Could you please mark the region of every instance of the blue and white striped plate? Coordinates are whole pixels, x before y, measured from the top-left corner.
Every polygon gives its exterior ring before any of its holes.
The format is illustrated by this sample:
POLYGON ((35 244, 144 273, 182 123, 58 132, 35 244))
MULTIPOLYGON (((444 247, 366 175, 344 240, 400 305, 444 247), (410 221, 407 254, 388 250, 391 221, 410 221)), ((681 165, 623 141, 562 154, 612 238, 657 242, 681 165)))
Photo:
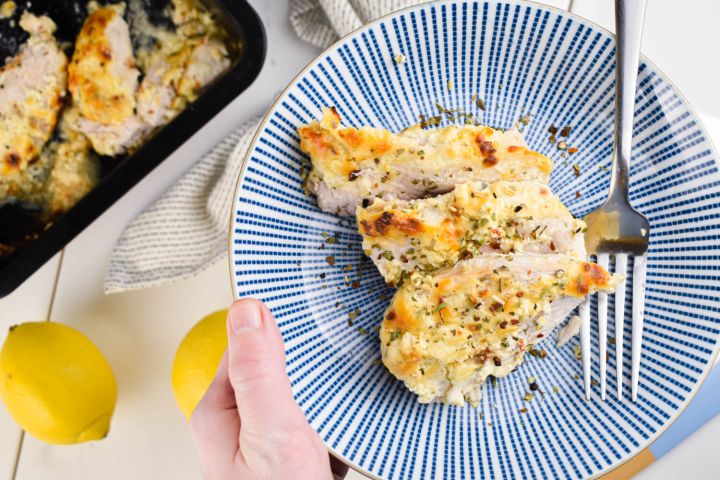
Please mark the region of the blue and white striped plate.
MULTIPOLYGON (((640 397, 634 404, 628 398, 599 401, 597 385, 591 401, 584 401, 579 376, 581 368, 571 345, 557 350, 552 339, 545 342, 547 359, 531 358, 514 373, 487 388, 479 409, 422 404, 381 366, 376 328, 392 292, 363 255, 353 221, 321 212, 302 188, 301 173, 308 161, 301 155, 296 128, 320 116, 322 106, 334 105, 348 126, 372 125, 398 131, 437 111, 435 103, 471 112, 489 126, 510 127, 524 114, 533 117, 525 132, 529 145, 556 160, 551 187, 578 217, 602 203, 609 181, 614 106, 614 39, 607 31, 571 14, 539 5, 508 1, 446 1, 414 7, 376 21, 332 46, 297 77, 269 112, 247 156, 235 198, 231 230, 231 267, 235 296, 254 296, 267 302, 278 320, 286 346, 288 370, 296 400, 327 445, 356 469, 379 478, 575 478, 596 476, 622 463, 653 441, 692 399, 717 352, 720 327, 719 265, 720 251, 720 180, 717 156, 695 114, 673 85, 649 62, 642 60, 637 97, 631 181, 631 201, 652 223, 647 283, 647 297, 640 397), (566 159, 548 140, 549 125, 573 127, 567 142, 580 150, 566 159), (528 402, 523 400, 531 375, 545 393, 528 402), (485 100, 484 113, 472 99, 473 94, 485 100), (405 64, 392 60, 397 53, 406 56, 405 64), (338 243, 325 243, 327 234, 338 237, 338 243)), ((609 336, 626 339, 626 372, 629 376, 629 332, 615 333, 610 322, 609 336)), ((614 346, 610 346, 609 372, 614 372, 614 346)), ((613 374, 607 392, 615 392, 613 374)))

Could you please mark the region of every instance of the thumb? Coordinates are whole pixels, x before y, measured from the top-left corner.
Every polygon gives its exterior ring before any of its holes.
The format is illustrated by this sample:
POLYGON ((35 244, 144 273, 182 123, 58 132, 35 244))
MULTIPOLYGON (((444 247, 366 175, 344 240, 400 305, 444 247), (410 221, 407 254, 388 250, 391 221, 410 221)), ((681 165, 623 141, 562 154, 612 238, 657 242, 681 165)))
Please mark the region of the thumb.
POLYGON ((285 369, 285 358, 281 335, 276 323, 267 307, 257 300, 251 299, 243 299, 235 302, 231 307, 228 314, 228 376, 234 392, 238 411, 241 419, 243 432, 261 435, 276 431, 283 431, 299 422, 306 423, 304 416, 293 399, 289 382, 285 369))

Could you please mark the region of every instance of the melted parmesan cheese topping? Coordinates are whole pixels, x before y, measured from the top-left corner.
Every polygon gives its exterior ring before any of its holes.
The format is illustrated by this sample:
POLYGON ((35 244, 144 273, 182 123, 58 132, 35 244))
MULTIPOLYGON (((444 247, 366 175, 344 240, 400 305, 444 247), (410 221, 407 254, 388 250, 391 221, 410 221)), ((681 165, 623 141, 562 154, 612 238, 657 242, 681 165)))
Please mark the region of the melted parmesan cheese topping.
POLYGON ((451 270, 435 276, 414 276, 399 289, 385 313, 380 330, 381 347, 384 365, 418 395, 421 403, 437 399, 451 404, 476 403, 480 397, 480 387, 488 376, 502 377, 520 364, 527 349, 546 335, 556 324, 548 319, 552 303, 563 297, 580 297, 601 290, 607 291, 615 287, 620 279, 612 276, 599 265, 554 254, 547 265, 562 267, 550 272, 540 263, 536 269, 527 267, 523 259, 520 266, 513 265, 513 257, 493 255, 491 260, 463 262, 451 270))
POLYGON ((454 265, 461 259, 472 258, 487 252, 515 253, 535 251, 564 253, 579 259, 586 258, 582 237, 585 224, 574 217, 546 185, 535 182, 514 182, 500 181, 487 186, 482 183, 469 183, 458 185, 452 193, 428 199, 409 201, 386 201, 378 198, 369 208, 357 208, 357 226, 363 237, 363 249, 378 265, 387 282, 398 285, 414 271, 430 273, 440 268, 454 265))

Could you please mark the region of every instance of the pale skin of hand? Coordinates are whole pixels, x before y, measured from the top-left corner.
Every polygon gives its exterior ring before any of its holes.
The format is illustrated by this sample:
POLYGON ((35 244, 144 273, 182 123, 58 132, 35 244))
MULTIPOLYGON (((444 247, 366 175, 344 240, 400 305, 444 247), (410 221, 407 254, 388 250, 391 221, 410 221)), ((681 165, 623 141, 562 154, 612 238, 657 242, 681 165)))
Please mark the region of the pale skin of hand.
MULTIPOLYGON (((256 299, 241 299, 232 304, 228 314, 228 348, 221 361, 216 376, 191 417, 191 427, 199 453, 202 475, 206 480, 333 479, 328 452, 318 435, 311 427, 293 398, 285 368, 285 354, 279 329, 268 308, 256 299)), ((342 479, 348 468, 340 466, 336 471, 342 479)))

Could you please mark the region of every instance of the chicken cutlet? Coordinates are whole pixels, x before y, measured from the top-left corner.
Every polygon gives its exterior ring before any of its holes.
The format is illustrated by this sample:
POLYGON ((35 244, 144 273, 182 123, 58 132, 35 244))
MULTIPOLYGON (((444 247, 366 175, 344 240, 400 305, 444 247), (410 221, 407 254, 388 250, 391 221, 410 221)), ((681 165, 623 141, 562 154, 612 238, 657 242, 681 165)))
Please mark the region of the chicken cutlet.
POLYGON ((215 39, 204 37, 198 40, 183 41, 180 48, 167 54, 161 53, 155 56, 139 88, 137 95, 137 111, 140 118, 150 126, 156 127, 164 124, 173 118, 191 102, 196 99, 202 87, 208 84, 230 65, 228 51, 223 43, 215 39))
POLYGON ((430 276, 414 275, 398 290, 384 314, 380 330, 382 360, 387 368, 425 403, 436 401, 456 405, 470 404, 477 405, 481 397, 481 387, 489 376, 500 377, 507 375, 521 364, 527 351, 545 337, 589 294, 599 291, 612 291, 622 278, 610 274, 599 265, 558 254, 543 255, 529 254, 513 255, 487 254, 478 258, 461 262, 452 268, 430 276))
POLYGON ((0 69, 0 175, 7 176, 18 174, 37 158, 44 144, 49 140, 56 125, 67 87, 67 78, 66 71, 67 59, 53 35, 56 29, 54 22, 47 17, 40 17, 24 12, 20 20, 20 26, 31 35, 16 56, 0 69))
POLYGON ((552 166, 552 160, 527 148, 521 134, 515 130, 501 131, 485 126, 468 125, 426 129, 419 125, 412 126, 397 134, 384 129, 369 127, 356 128, 342 127, 340 117, 334 108, 324 108, 322 119, 299 128, 300 149, 311 157, 312 168, 306 182, 307 189, 316 195, 321 210, 342 215, 353 215, 356 207, 378 198, 407 200, 445 193, 453 189, 455 185, 472 181, 494 182, 499 180, 547 182, 552 166))
POLYGON ((97 8, 87 17, 77 37, 73 56, 68 68, 69 78, 69 89, 80 112, 77 128, 88 137, 96 151, 103 155, 118 155, 139 143, 149 126, 135 116, 139 71, 133 53, 128 25, 123 18, 124 4, 115 4, 97 8))
POLYGON ((412 201, 376 199, 368 208, 357 208, 357 226, 363 238, 363 250, 374 262, 387 283, 398 286, 414 272, 431 273, 441 268, 455 265, 459 260, 473 258, 485 253, 563 253, 580 260, 586 258, 583 234, 586 224, 574 217, 545 184, 534 182, 518 182, 501 181, 486 185, 480 181, 457 185, 452 192, 436 197, 412 201))

